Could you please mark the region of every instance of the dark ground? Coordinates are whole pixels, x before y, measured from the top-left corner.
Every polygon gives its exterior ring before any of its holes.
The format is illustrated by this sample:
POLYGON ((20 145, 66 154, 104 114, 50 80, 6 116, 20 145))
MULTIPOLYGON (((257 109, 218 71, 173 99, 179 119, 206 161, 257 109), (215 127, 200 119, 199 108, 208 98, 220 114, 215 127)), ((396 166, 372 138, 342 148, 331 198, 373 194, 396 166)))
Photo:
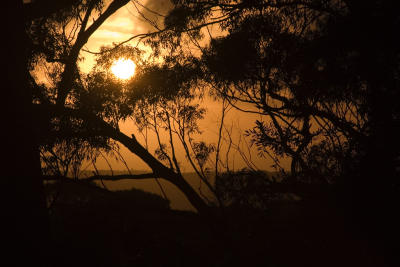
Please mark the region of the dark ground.
MULTIPOLYGON (((283 203, 273 206, 268 212, 242 211, 227 211, 218 219, 204 218, 195 213, 169 210, 167 202, 155 195, 136 190, 115 192, 108 192, 96 187, 73 188, 74 194, 60 195, 51 210, 51 223, 54 242, 49 253, 49 259, 53 266, 116 266, 282 266, 385 266, 384 257, 378 242, 367 241, 365 237, 354 228, 347 227, 348 223, 319 203, 283 203)), ((68 188, 63 188, 71 192, 72 188, 68 188)))

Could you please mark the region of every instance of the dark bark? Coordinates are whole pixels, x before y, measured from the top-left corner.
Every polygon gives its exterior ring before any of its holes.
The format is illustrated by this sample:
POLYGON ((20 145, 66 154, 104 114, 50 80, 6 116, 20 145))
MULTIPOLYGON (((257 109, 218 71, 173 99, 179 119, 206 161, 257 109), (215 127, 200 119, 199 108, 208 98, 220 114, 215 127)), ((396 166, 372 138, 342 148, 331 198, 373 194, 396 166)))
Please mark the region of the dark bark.
POLYGON ((24 28, 23 6, 22 1, 8 1, 5 13, 13 16, 12 20, 8 21, 4 35, 7 39, 5 52, 7 59, 2 61, 7 63, 7 70, 3 77, 7 86, 3 87, 5 96, 5 109, 2 114, 5 119, 3 126, 7 125, 7 129, 4 133, 3 141, 5 145, 3 161, 2 179, 3 197, 2 203, 6 206, 2 211, 2 220, 5 224, 2 228, 7 232, 2 237, 4 243, 9 251, 3 254, 7 257, 1 259, 1 263, 7 262, 6 266, 10 266, 9 260, 13 266, 22 266, 28 259, 30 265, 41 266, 47 266, 46 261, 48 259, 46 247, 50 244, 50 239, 47 213, 42 185, 39 153, 35 135, 33 128, 34 120, 32 116, 32 98, 28 83, 27 62, 28 55, 26 47, 27 39, 24 28))

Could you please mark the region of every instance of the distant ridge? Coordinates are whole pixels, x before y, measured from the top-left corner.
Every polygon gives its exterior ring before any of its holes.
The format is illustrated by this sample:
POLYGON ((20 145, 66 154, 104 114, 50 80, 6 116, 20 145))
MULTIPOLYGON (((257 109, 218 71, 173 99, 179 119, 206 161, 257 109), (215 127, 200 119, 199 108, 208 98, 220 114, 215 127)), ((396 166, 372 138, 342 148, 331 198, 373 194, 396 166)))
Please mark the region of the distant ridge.
MULTIPOLYGON (((170 201, 171 209, 176 210, 183 210, 194 211, 194 209, 183 194, 173 185, 163 179, 158 179, 159 185, 154 179, 123 179, 116 181, 95 181, 96 184, 107 189, 112 191, 125 190, 130 190, 133 188, 156 194, 162 196, 159 184, 160 184, 165 192, 169 201, 170 201)), ((205 185, 200 183, 196 173, 192 172, 184 172, 183 175, 189 184, 197 191, 201 190, 203 195, 205 195, 211 199, 213 198, 212 195, 207 189, 205 185)), ((110 170, 103 169, 97 171, 101 175, 122 175, 129 174, 128 170, 110 170)), ((79 178, 85 178, 93 176, 96 172, 93 170, 85 170, 80 173, 79 178)), ((130 174, 138 174, 149 173, 152 171, 146 170, 135 170, 131 169, 130 174)), ((279 176, 279 172, 263 171, 269 176, 279 176)), ((72 174, 67 176, 72 177, 72 174)))
MULTIPOLYGON (((98 173, 101 175, 112 175, 131 174, 138 174, 149 173, 152 171, 146 170, 137 170, 131 169, 128 171, 127 169, 123 170, 113 170, 101 169, 103 170, 98 170, 98 173)), ((80 172, 79 178, 89 177, 95 175, 97 171, 93 170, 85 170, 80 172)), ((70 175, 69 173, 68 177, 72 177, 71 173, 70 175)))

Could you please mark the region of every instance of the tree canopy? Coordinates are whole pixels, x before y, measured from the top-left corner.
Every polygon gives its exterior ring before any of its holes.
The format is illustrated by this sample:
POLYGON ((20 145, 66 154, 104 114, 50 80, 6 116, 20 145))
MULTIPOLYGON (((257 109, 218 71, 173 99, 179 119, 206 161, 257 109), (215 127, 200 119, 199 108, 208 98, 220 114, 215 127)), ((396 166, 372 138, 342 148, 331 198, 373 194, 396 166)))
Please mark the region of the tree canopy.
POLYGON ((242 111, 260 114, 262 118, 246 134, 262 156, 269 155, 279 170, 282 157, 291 157, 291 167, 286 180, 291 183, 334 184, 352 176, 364 176, 363 167, 378 161, 389 177, 395 175, 395 162, 398 152, 394 136, 398 131, 396 118, 398 111, 393 100, 398 94, 396 85, 398 72, 394 31, 397 21, 390 3, 372 5, 360 14, 358 3, 343 1, 263 1, 241 2, 209 1, 173 1, 174 7, 164 19, 164 27, 156 32, 139 36, 152 48, 152 56, 145 58, 143 51, 129 46, 103 47, 99 52, 95 69, 89 74, 82 74, 77 66, 80 51, 90 36, 108 17, 128 1, 113 1, 107 8, 101 0, 75 3, 45 17, 34 17, 26 24, 31 52, 29 67, 44 59, 50 66, 49 74, 54 84, 49 86, 37 84, 31 79, 36 110, 42 113, 38 131, 46 139, 81 138, 100 149, 112 150, 118 140, 145 161, 157 176, 174 176, 180 172, 172 139, 174 135, 180 140, 188 156, 193 155, 192 165, 200 175, 204 162, 215 149, 212 145, 196 142, 191 135, 202 131, 196 126, 204 111, 190 101, 208 91, 242 111), (135 120, 140 130, 150 126, 159 137, 161 129, 170 130, 168 149, 158 137, 159 147, 153 155, 133 137, 126 136, 119 131, 118 123, 130 117, 135 120), (111 75, 109 69, 114 59, 123 56, 137 60, 137 75, 127 82, 122 82, 111 75), (94 15, 98 17, 88 26, 89 17, 94 15), (389 34, 383 35, 378 29, 386 28, 389 34), (67 35, 67 25, 74 25, 67 35))
MULTIPOLYGON (((67 164, 86 158, 92 160, 98 151, 113 152, 120 143, 146 163, 152 172, 138 176, 132 175, 131 179, 162 178, 177 186, 200 213, 211 214, 210 206, 233 202, 249 204, 242 194, 256 197, 255 204, 263 206, 279 192, 299 192, 298 188, 315 188, 318 196, 326 194, 321 188, 340 188, 335 197, 343 193, 343 202, 351 201, 365 215, 370 207, 388 219, 398 195, 399 133, 399 44, 396 38, 399 20, 394 1, 289 0, 277 1, 173 0, 173 7, 163 20, 163 25, 154 24, 156 31, 131 37, 149 46, 150 53, 122 43, 109 47, 102 47, 97 54, 95 68, 88 74, 79 69, 83 48, 93 33, 114 13, 130 1, 126 0, 102 1, 83 1, 62 1, 43 10, 37 7, 50 1, 37 1, 24 5, 24 28, 21 39, 26 43, 24 57, 21 61, 24 92, 25 113, 29 113, 33 121, 29 133, 36 136, 31 145, 33 150, 42 152, 42 164, 52 169, 60 160, 67 164), (229 105, 242 112, 258 114, 261 118, 245 133, 261 156, 271 157, 277 170, 286 172, 283 180, 277 181, 259 172, 242 171, 231 174, 221 158, 223 119, 220 124, 218 144, 211 144, 197 138, 202 131, 198 124, 207 112, 198 103, 208 93, 223 103, 223 113, 229 105), (183 148, 185 158, 201 181, 215 196, 216 200, 207 200, 184 179, 176 151, 178 145, 183 148), (133 58, 136 64, 136 75, 126 81, 117 80, 110 72, 112 61, 120 57, 133 58), (156 149, 151 151, 147 143, 140 143, 135 134, 128 136, 120 131, 119 123, 131 118, 141 133, 148 129, 156 136, 156 149), (31 72, 38 63, 46 66, 50 84, 39 84, 31 72), (264 191, 255 193, 249 177, 256 177, 264 191), (280 168, 280 161, 287 156, 292 160, 290 171, 280 168)), ((39 152, 35 154, 36 164, 39 163, 39 152)), ((62 175, 59 170, 51 175, 62 175)), ((233 140, 228 145, 228 155, 233 140)))
POLYGON ((201 50, 200 57, 202 78, 210 84, 217 94, 242 111, 261 114, 262 118, 247 133, 262 154, 272 154, 278 166, 281 155, 289 156, 292 160, 288 183, 327 184, 339 186, 341 193, 336 192, 354 216, 372 222, 368 225, 381 225, 377 220, 393 221, 391 215, 398 198, 399 143, 397 137, 400 131, 398 102, 399 94, 399 43, 396 37, 396 29, 399 25, 399 15, 394 11, 398 6, 392 1, 323 1, 317 0, 291 1, 174 1, 175 7, 165 19, 165 31, 159 35, 157 41, 169 43, 168 47, 177 53, 192 56, 185 44, 190 41, 201 50), (378 215, 375 219, 370 216, 372 210, 378 215))

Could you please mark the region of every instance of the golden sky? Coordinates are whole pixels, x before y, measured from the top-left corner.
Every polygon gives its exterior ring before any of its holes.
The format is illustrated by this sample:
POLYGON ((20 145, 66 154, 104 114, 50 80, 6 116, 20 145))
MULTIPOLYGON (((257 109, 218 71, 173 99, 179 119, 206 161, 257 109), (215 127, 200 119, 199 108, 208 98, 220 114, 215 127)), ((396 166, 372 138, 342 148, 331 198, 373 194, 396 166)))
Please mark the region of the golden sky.
MULTIPOLYGON (((132 2, 131 2, 120 9, 109 18, 105 22, 90 38, 85 48, 91 51, 99 51, 100 46, 109 45, 124 41, 133 36, 140 33, 146 33, 155 29, 138 14, 137 8, 152 20, 156 17, 139 6, 136 8, 132 2)), ((218 133, 218 124, 221 117, 221 103, 206 99, 203 104, 207 110, 206 118, 201 123, 202 135, 198 137, 201 140, 216 144, 218 133)), ((256 119, 262 119, 256 115, 242 113, 235 110, 231 110, 226 117, 226 123, 227 127, 232 127, 234 141, 239 142, 240 133, 242 133, 253 126, 256 119)), ((250 157, 259 169, 271 169, 272 160, 258 158, 254 150, 249 153, 244 138, 242 138, 243 151, 250 157)), ((125 148, 121 145, 121 153, 128 164, 129 168, 136 169, 147 169, 147 166, 125 148)), ((141 2, 154 11, 165 15, 170 5, 168 0, 148 0, 141 2)), ((94 57, 92 54, 82 51, 80 56, 84 56, 85 60, 80 63, 81 70, 88 73, 94 65, 94 57)), ((232 153, 230 160, 231 164, 237 169, 245 167, 242 159, 239 153, 232 153)), ((140 136, 130 122, 128 121, 120 125, 122 131, 129 136, 134 132, 140 141, 140 136)), ((191 171, 191 167, 185 164, 186 160, 183 153, 177 153, 180 157, 179 161, 183 163, 183 170, 191 171)), ((120 162, 110 159, 114 169, 125 169, 124 165, 120 162)), ((99 168, 104 170, 108 168, 104 160, 99 159, 99 168)), ((152 153, 156 147, 156 142, 150 138, 150 149, 152 153)), ((134 41, 130 44, 135 45, 134 41)))
MULTIPOLYGON (((108 18, 90 38, 86 44, 85 48, 91 51, 99 51, 100 46, 110 46, 114 43, 118 43, 124 41, 137 34, 147 32, 151 30, 149 26, 140 17, 133 3, 129 2, 128 4, 121 8, 108 18)), ((81 52, 81 55, 85 57, 85 61, 81 62, 80 66, 82 71, 89 72, 94 64, 94 56, 85 52, 81 52)), ((134 45, 136 44, 133 40, 130 44, 134 45)))
MULTIPOLYGON (((89 39, 84 49, 95 52, 99 50, 101 46, 107 46, 124 41, 135 35, 142 33, 147 33, 155 30, 151 25, 140 16, 139 11, 151 20, 155 20, 156 16, 137 5, 137 6, 131 1, 108 18, 100 27, 89 39)), ((258 157, 255 149, 248 149, 249 140, 243 137, 244 131, 254 126, 255 119, 262 120, 260 116, 252 114, 239 112, 233 108, 226 116, 225 121, 226 127, 232 129, 232 134, 233 142, 237 144, 240 143, 242 150, 248 159, 251 159, 257 169, 271 170, 272 160, 258 157)), ((203 132, 202 135, 198 136, 196 141, 205 141, 208 143, 217 143, 218 131, 219 122, 221 118, 221 103, 206 98, 202 104, 207 110, 206 116, 204 120, 200 122, 200 127, 203 132)), ((121 153, 128 165, 130 169, 141 170, 149 170, 147 166, 138 158, 121 145, 121 153)), ((168 10, 171 6, 169 0, 145 0, 140 2, 150 9, 162 14, 167 14, 168 10)), ((81 56, 85 59, 78 63, 81 71, 88 73, 94 65, 94 55, 81 50, 81 56)), ((144 140, 141 135, 137 132, 132 122, 128 121, 120 124, 120 130, 129 136, 133 133, 142 144, 144 144, 144 140)), ((240 169, 246 166, 240 154, 232 150, 229 160, 232 168, 240 169)), ((178 147, 178 161, 183 164, 182 171, 192 171, 183 153, 183 148, 180 152, 178 147)), ((121 170, 126 169, 124 164, 115 160, 111 157, 109 160, 114 170, 121 170)), ((149 149, 151 153, 157 148, 157 143, 154 138, 149 137, 149 149)), ((109 169, 108 165, 104 159, 99 158, 98 163, 98 169, 109 169)), ((37 78, 42 82, 46 82, 45 78, 38 69, 37 78)), ((162 20, 158 19, 159 26, 162 26, 162 20)), ((128 44, 136 45, 135 40, 128 44)))
MULTIPOLYGON (((139 6, 136 8, 132 2, 130 2, 116 12, 104 22, 102 26, 91 36, 84 48, 87 50, 95 52, 99 50, 101 46, 109 46, 115 43, 124 41, 137 34, 154 31, 154 28, 139 15, 137 8, 145 15, 154 20, 155 16, 150 13, 139 6)), ((232 138, 234 143, 240 145, 245 156, 254 163, 256 168, 263 170, 271 170, 272 160, 258 157, 255 149, 249 148, 249 140, 243 137, 244 131, 254 126, 255 120, 263 120, 259 115, 240 112, 232 108, 225 118, 225 124, 227 128, 232 129, 232 138)), ((221 116, 221 102, 211 100, 210 98, 206 98, 201 105, 207 109, 206 117, 200 123, 200 128, 203 133, 196 137, 196 141, 204 141, 208 143, 216 144, 218 139, 218 129, 221 116)), ((134 187, 159 194, 161 193, 157 183, 153 179, 139 181, 125 180, 114 182, 106 182, 109 189, 124 189, 134 187)), ((191 205, 186 201, 182 193, 166 181, 160 180, 163 187, 171 201, 171 207, 177 209, 192 209, 191 205)), ((137 157, 125 148, 124 146, 120 145, 120 152, 128 166, 132 170, 145 170, 149 171, 149 168, 137 157)), ((171 6, 168 0, 145 0, 140 3, 155 11, 162 14, 166 14, 169 7, 171 6)), ((81 71, 88 73, 94 65, 94 55, 81 50, 81 56, 85 59, 79 63, 81 71)), ((246 166, 241 155, 232 148, 232 152, 229 158, 230 168, 238 170, 246 166)), ((130 120, 120 124, 121 131, 128 135, 134 134, 139 141, 144 145, 144 140, 138 132, 130 120)), ((182 172, 193 172, 183 152, 182 147, 177 146, 177 157, 182 166, 181 168, 182 172)), ((117 161, 112 157, 106 157, 108 162, 111 163, 113 170, 126 170, 125 165, 121 161, 117 161)), ((109 169, 106 160, 100 157, 97 162, 97 169, 105 170, 109 169)), ((149 137, 149 149, 152 154, 157 147, 157 143, 155 137, 149 137)), ((39 69, 36 78, 42 82, 46 82, 43 71, 39 69)), ((199 184, 197 179, 193 181, 189 179, 195 189, 198 190, 199 184)), ((84 164, 87 170, 93 170, 93 167, 88 164, 84 164)), ((222 148, 221 154, 225 154, 226 146, 222 148)), ((129 44, 136 45, 134 41, 129 44)))

